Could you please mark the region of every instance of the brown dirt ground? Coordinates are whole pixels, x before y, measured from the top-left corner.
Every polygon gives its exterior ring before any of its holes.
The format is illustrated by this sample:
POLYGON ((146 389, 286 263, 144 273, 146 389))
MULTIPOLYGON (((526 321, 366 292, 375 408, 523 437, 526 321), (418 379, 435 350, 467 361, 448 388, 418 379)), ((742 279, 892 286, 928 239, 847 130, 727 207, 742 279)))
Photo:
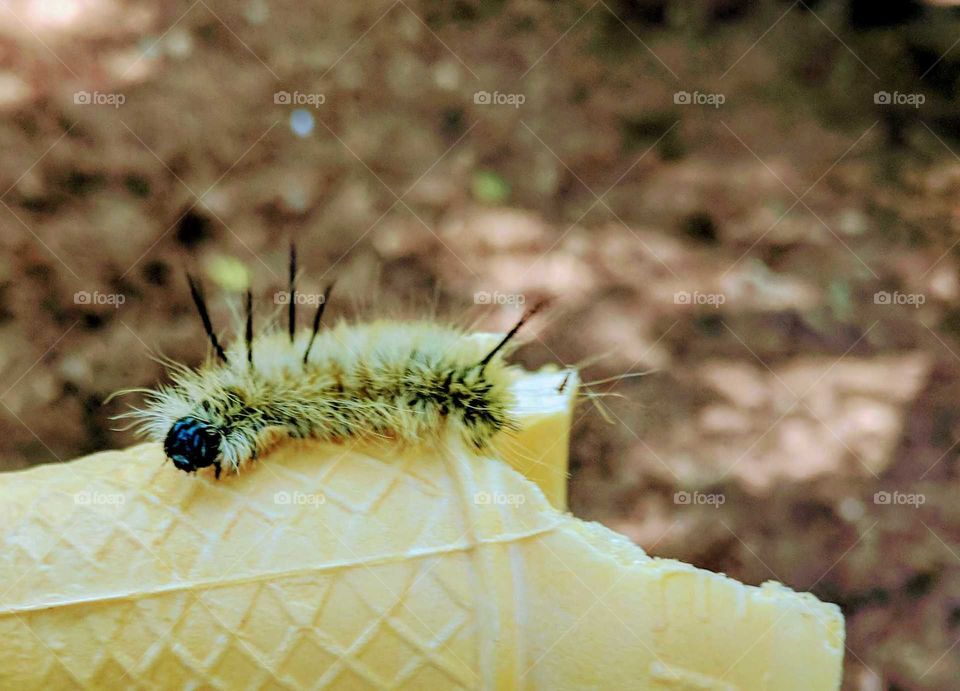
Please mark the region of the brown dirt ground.
POLYGON ((845 689, 951 689, 960 674, 960 506, 957 501, 960 369, 960 210, 960 126, 952 109, 960 65, 960 24, 947 8, 713 0, 695 8, 670 1, 277 3, 262 0, 155 3, 96 0, 47 3, 13 0, 0 9, 0 404, 0 459, 9 470, 132 443, 108 421, 122 403, 101 404, 114 389, 155 384, 163 375, 149 351, 196 363, 205 349, 179 272, 196 265, 214 282, 224 261, 246 264, 265 302, 282 278, 287 237, 300 243, 308 290, 336 275, 341 303, 380 303, 394 296, 458 313, 467 306, 485 328, 502 328, 518 316, 516 306, 475 307, 476 292, 553 298, 554 309, 519 356, 529 365, 607 356, 587 369, 588 380, 649 368, 651 375, 618 383, 608 403, 612 425, 586 405, 574 431, 571 503, 574 513, 621 530, 654 555, 675 557, 755 584, 772 578, 841 605, 848 620, 845 689), (309 137, 297 137, 289 122, 292 106, 273 102, 277 91, 324 94, 309 137), (873 102, 880 91, 926 95, 920 108, 873 102), (724 96, 721 106, 674 103, 678 90, 724 96), (678 504, 679 490, 723 496, 720 507, 678 504), (123 95, 123 105, 75 103, 77 91, 123 95), (522 105, 475 103, 479 90, 524 96, 522 105), (76 292, 124 295, 124 305, 76 303, 76 292), (923 505, 877 503, 876 492, 921 498, 923 505))

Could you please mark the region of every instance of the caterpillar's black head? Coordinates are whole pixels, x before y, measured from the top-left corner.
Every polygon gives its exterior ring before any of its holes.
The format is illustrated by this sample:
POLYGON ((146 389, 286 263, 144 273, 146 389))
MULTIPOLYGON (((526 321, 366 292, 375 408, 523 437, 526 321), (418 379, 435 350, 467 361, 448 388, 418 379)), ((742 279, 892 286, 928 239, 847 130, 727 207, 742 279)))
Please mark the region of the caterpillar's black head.
POLYGON ((215 428, 200 420, 188 416, 178 420, 172 425, 164 443, 164 449, 167 456, 177 468, 186 472, 194 472, 198 469, 212 465, 215 467, 215 476, 219 478, 221 470, 219 459, 220 453, 221 435, 215 428))

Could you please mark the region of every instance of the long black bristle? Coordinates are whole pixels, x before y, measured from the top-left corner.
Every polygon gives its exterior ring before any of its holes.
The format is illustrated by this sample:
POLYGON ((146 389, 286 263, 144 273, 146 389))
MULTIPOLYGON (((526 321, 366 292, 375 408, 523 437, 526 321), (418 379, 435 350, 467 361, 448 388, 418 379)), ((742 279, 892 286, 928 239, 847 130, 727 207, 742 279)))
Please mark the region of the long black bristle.
POLYGON ((293 343, 295 334, 296 324, 296 305, 295 282, 297 263, 296 245, 292 241, 290 245, 289 266, 288 291, 289 304, 288 302, 288 329, 290 342, 293 343))
POLYGON ((214 331, 203 294, 202 287, 196 278, 188 272, 187 277, 192 297, 201 318, 204 329, 218 357, 223 363, 227 363, 228 359, 214 331))
POLYGON ((246 295, 246 323, 245 336, 247 355, 248 367, 253 370, 253 350, 252 346, 253 336, 253 303, 252 290, 248 287, 246 295))
POLYGON ((313 344, 318 332, 324 310, 335 283, 331 282, 324 291, 322 300, 318 306, 314 317, 311 336, 307 347, 303 357, 303 364, 307 363, 313 344))
POLYGON ((521 317, 516 324, 479 364, 482 370, 492 359, 517 333, 524 324, 547 304, 546 301, 541 301, 526 311, 521 317))

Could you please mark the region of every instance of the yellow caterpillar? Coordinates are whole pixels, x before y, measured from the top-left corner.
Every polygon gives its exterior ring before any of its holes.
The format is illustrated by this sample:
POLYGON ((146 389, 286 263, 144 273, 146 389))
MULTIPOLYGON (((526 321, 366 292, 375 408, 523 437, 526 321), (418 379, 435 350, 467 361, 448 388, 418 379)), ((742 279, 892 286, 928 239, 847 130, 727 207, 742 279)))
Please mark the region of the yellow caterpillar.
POLYGON ((321 319, 332 286, 327 288, 314 316, 312 327, 297 331, 295 290, 296 252, 291 245, 288 328, 285 333, 271 327, 254 337, 252 293, 247 290, 245 338, 224 349, 214 331, 199 282, 188 276, 191 293, 217 359, 196 369, 170 362, 172 384, 147 391, 146 406, 117 416, 131 419, 141 434, 164 444, 165 453, 178 469, 189 472, 213 465, 218 479, 224 464, 235 471, 284 437, 335 441, 347 438, 376 437, 408 442, 436 439, 453 428, 469 447, 482 450, 499 431, 513 429, 511 384, 518 370, 503 360, 513 336, 540 305, 528 310, 510 332, 493 349, 479 340, 466 338, 464 330, 430 321, 374 321, 357 325, 341 321, 331 329, 320 330, 321 319))

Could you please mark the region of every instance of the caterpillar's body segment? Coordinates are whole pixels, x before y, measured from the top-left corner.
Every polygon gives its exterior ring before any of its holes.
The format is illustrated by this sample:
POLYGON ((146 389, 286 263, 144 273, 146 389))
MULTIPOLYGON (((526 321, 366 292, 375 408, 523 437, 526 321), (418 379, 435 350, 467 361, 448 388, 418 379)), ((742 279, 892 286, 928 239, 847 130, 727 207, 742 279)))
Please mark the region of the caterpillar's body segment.
POLYGON ((224 464, 233 469, 264 451, 279 438, 288 437, 334 441, 350 438, 391 438, 403 443, 435 439, 453 424, 468 445, 482 450, 497 432, 515 427, 511 417, 513 368, 499 355, 484 362, 491 349, 488 341, 468 337, 462 330, 432 322, 375 321, 363 324, 342 323, 316 334, 306 362, 302 360, 313 334, 303 329, 290 341, 287 334, 275 331, 251 340, 253 357, 249 362, 244 344, 236 343, 225 351, 226 359, 193 370, 180 366, 172 372, 173 383, 148 394, 146 408, 127 414, 138 419, 142 430, 153 439, 164 442, 167 454, 179 469, 191 471, 204 466, 224 464))

